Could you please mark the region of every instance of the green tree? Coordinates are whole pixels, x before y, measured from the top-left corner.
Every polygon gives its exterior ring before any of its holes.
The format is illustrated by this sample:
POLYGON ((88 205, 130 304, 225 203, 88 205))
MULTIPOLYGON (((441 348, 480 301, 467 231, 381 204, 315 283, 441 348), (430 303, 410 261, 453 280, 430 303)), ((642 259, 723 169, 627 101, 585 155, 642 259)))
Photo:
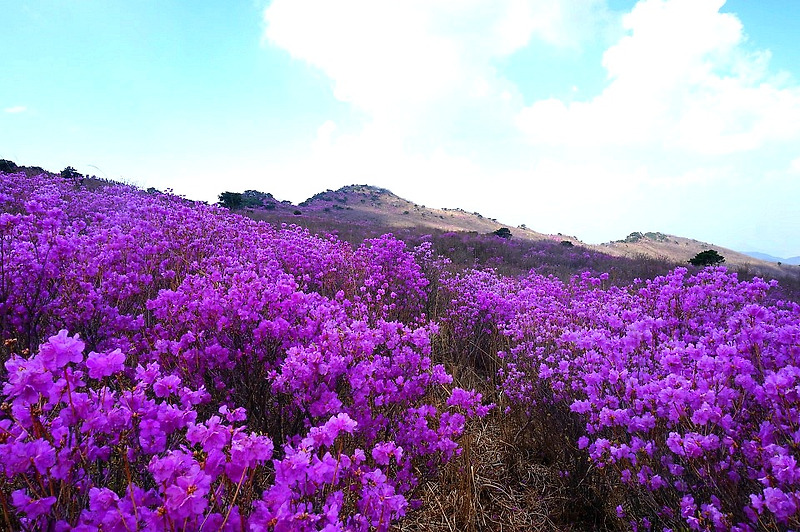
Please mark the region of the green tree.
POLYGON ((724 262, 726 259, 715 250, 704 250, 688 261, 691 264, 697 266, 713 266, 718 265, 724 262))
POLYGON ((260 208, 265 206, 266 203, 271 203, 275 201, 273 196, 269 193, 266 193, 254 190, 245 190, 242 194, 242 206, 247 207, 260 208))
POLYGON ((232 210, 237 209, 242 207, 243 199, 243 195, 240 193, 228 192, 224 192, 219 195, 219 202, 222 206, 232 210))
POLYGON ((60 173, 61 177, 65 179, 82 179, 84 176, 81 174, 74 168, 70 166, 65 167, 60 173))
POLYGON ((17 170, 17 165, 13 161, 2 159, 0 159, 0 171, 3 172, 9 173, 13 172, 17 170))

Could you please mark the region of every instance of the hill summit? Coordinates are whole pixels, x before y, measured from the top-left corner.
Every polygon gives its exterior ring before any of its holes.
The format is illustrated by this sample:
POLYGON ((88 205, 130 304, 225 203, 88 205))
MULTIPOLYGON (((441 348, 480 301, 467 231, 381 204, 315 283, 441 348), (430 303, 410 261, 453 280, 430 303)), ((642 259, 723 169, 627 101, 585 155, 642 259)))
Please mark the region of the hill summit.
MULTIPOLYGON (((385 188, 362 184, 352 184, 333 190, 322 191, 295 205, 289 202, 276 200, 271 194, 262 193, 263 205, 249 205, 245 213, 251 218, 273 222, 291 222, 324 232, 334 230, 345 238, 352 232, 354 241, 388 232, 408 231, 418 234, 430 232, 460 232, 489 234, 503 229, 518 239, 529 241, 549 240, 553 237, 532 231, 523 226, 515 227, 484 216, 477 212, 469 212, 456 208, 431 208, 402 198, 385 188)), ((576 238, 559 236, 560 239, 570 239, 578 243, 576 238)))
POLYGON ((501 234, 517 242, 546 242, 574 246, 583 253, 595 253, 633 260, 660 261, 671 266, 684 265, 697 254, 706 250, 714 250, 724 257, 726 266, 741 273, 746 277, 759 276, 797 281, 800 277, 800 270, 795 266, 770 262, 710 243, 655 231, 633 231, 624 239, 596 245, 588 244, 573 236, 544 234, 532 230, 523 225, 515 227, 476 212, 470 212, 457 208, 431 208, 400 197, 388 189, 366 184, 351 184, 333 191, 329 189, 316 194, 296 205, 286 201, 279 201, 270 194, 261 193, 264 201, 262 206, 256 205, 244 212, 249 217, 274 223, 295 223, 321 233, 331 232, 354 243, 389 232, 417 236, 429 233, 501 234))

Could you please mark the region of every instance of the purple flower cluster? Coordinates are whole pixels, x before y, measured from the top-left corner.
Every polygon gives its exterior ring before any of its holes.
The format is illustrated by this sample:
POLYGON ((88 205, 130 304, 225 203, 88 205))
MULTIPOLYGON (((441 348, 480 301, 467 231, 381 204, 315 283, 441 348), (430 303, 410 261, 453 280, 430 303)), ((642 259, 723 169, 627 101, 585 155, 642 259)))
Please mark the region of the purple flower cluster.
MULTIPOLYGON (((92 191, 56 177, 3 174, 0 180, 0 383, 0 509, 3 528, 71 530, 387 530, 414 505, 413 490, 459 451, 458 442, 471 418, 486 416, 492 408, 477 391, 459 388, 441 362, 469 365, 492 386, 508 412, 536 419, 549 433, 574 433, 574 451, 614 481, 617 492, 608 515, 633 529, 750 530, 800 528, 800 305, 766 299, 772 285, 758 279, 741 281, 721 267, 691 275, 683 267, 649 281, 609 288, 609 276, 586 273, 565 281, 532 272, 524 278, 506 278, 489 269, 453 272, 452 264, 436 255, 430 239, 412 250, 389 234, 354 247, 336 238, 315 236, 298 226, 271 226, 173 196, 108 185, 92 191)), ((558 244, 561 254, 579 253, 558 244)))
POLYGON ((348 530, 387 529, 409 508, 411 489, 456 453, 467 419, 487 413, 481 397, 467 390, 446 391, 453 378, 431 359, 431 337, 438 329, 425 315, 430 285, 422 269, 435 262, 423 246, 414 252, 389 235, 354 248, 334 238, 320 238, 296 226, 273 227, 165 194, 146 194, 129 187, 107 185, 93 192, 56 177, 3 174, 0 183, 0 332, 6 369, 0 377, 5 401, 0 410, 0 450, 5 456, 0 492, 6 528, 74 530, 348 530))
POLYGON ((629 287, 602 289, 603 279, 584 275, 566 283, 534 275, 522 280, 508 280, 503 292, 517 313, 503 325, 513 347, 499 354, 506 364, 501 370, 504 393, 529 414, 536 415, 539 402, 563 403, 585 423, 585 434, 576 442, 599 467, 616 471, 623 486, 628 486, 632 497, 643 497, 642 490, 660 511, 656 518, 666 525, 701 530, 754 530, 772 526, 798 528, 800 520, 800 306, 793 303, 762 304, 770 285, 758 279, 743 283, 723 268, 705 270, 693 276, 680 267, 668 275, 629 287))
POLYGON ((235 496, 231 498, 231 485, 246 478, 273 455, 271 439, 249 433, 214 416, 205 425, 214 424, 220 437, 196 453, 181 443, 199 443, 192 438, 205 424, 197 424, 197 408, 210 399, 205 390, 185 388, 178 377, 163 374, 157 363, 129 368, 118 351, 100 354, 92 352, 84 358, 84 342, 63 330, 48 340, 32 358, 12 356, 5 364, 9 376, 2 390, 6 400, 0 425, 0 453, 11 458, 0 464, 7 486, 23 486, 13 492, 11 500, 21 526, 28 528, 42 527, 46 521, 61 530, 132 529, 168 530, 174 527, 195 528, 207 518, 214 519, 233 507, 235 496), (205 510, 216 501, 216 512, 205 510))

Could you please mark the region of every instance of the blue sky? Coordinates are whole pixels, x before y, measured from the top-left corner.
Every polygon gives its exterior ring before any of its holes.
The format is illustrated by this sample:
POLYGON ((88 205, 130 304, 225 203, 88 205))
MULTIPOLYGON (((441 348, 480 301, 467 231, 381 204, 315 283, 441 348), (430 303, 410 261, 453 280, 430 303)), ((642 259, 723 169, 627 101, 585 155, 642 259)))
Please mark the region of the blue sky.
POLYGON ((800 255, 800 44, 794 21, 800 20, 800 2, 731 0, 411 0, 384 2, 375 0, 169 1, 120 2, 0 0, 6 23, 0 37, 0 157, 57 171, 68 165, 86 173, 174 191, 190 198, 213 201, 222 190, 259 189, 296 202, 324 189, 360 182, 386 187, 411 200, 434 207, 459 207, 544 232, 570 234, 592 243, 622 238, 632 231, 660 231, 699 239, 740 250, 760 250, 780 256, 800 255))

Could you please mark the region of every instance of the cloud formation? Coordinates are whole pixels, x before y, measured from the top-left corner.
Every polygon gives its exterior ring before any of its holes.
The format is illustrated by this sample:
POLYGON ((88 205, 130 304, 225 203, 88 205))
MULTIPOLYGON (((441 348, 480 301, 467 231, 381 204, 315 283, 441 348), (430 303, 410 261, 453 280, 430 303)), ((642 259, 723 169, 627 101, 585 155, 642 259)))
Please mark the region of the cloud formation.
POLYGON ((15 114, 22 113, 28 110, 26 106, 12 106, 3 109, 4 113, 15 114))
MULTIPOLYGON (((360 119, 346 126, 323 119, 316 140, 304 160, 272 169, 308 182, 308 191, 358 181, 384 185, 411 198, 442 206, 488 209, 487 214, 546 231, 570 232, 593 242, 618 238, 633 230, 659 230, 712 239, 744 209, 761 225, 766 213, 751 205, 753 197, 770 198, 759 187, 781 194, 794 192, 800 135, 800 88, 787 75, 769 71, 770 51, 750 49, 741 21, 734 15, 720 12, 724 0, 640 0, 629 13, 613 13, 604 1, 536 0, 414 0, 380 3, 369 0, 274 0, 264 13, 266 42, 319 69, 329 78, 335 97, 350 104, 360 119), (503 70, 504 60, 531 46, 577 51, 616 32, 620 32, 601 57, 607 80, 598 93, 577 100, 574 95, 529 102, 503 70), (652 198, 661 198, 665 208, 656 208, 652 198)), ((781 199, 769 202, 772 216, 789 215, 793 206, 781 199)), ((800 230, 763 222, 765 231, 800 230)), ((724 245, 746 245, 729 239, 724 245)))
POLYGON ((422 124, 436 125, 471 106, 486 109, 502 109, 516 96, 515 87, 498 74, 494 61, 512 54, 537 39, 558 47, 577 47, 594 35, 607 12, 601 0, 591 0, 579 3, 547 0, 498 0, 374 2, 370 0, 275 0, 265 11, 265 38, 272 44, 286 50, 294 57, 315 66, 330 78, 335 96, 367 114, 371 122, 391 122, 394 128, 403 127, 402 135, 417 135, 422 124), (432 113, 442 117, 425 120, 432 113))
POLYGON ((578 146, 650 147, 703 155, 725 155, 759 149, 771 142, 791 141, 800 135, 800 88, 786 84, 780 77, 771 75, 767 69, 769 52, 748 53, 742 47, 745 37, 741 23, 734 15, 719 13, 723 0, 648 0, 638 3, 631 13, 623 17, 623 25, 629 33, 604 53, 603 62, 610 81, 602 93, 592 100, 568 103, 552 99, 537 102, 521 111, 520 126, 533 143, 578 146))
POLYGON ((330 79, 334 95, 361 113, 362 121, 348 128, 343 124, 326 125, 325 142, 315 142, 313 154, 293 169, 303 176, 326 174, 330 184, 340 178, 392 181, 397 177, 412 186, 425 182, 429 193, 438 188, 443 203, 469 199, 452 197, 452 185, 440 176, 463 172, 467 166, 478 172, 479 163, 470 157, 485 149, 486 143, 510 138, 511 144, 521 139, 513 120, 524 102, 518 88, 499 72, 496 63, 535 41, 556 47, 574 49, 595 38, 610 15, 603 1, 501 0, 374 2, 367 0, 274 0, 264 13, 265 41, 318 68, 330 79), (454 166, 447 172, 447 160, 454 166), (438 179, 430 179, 436 170, 438 179))

